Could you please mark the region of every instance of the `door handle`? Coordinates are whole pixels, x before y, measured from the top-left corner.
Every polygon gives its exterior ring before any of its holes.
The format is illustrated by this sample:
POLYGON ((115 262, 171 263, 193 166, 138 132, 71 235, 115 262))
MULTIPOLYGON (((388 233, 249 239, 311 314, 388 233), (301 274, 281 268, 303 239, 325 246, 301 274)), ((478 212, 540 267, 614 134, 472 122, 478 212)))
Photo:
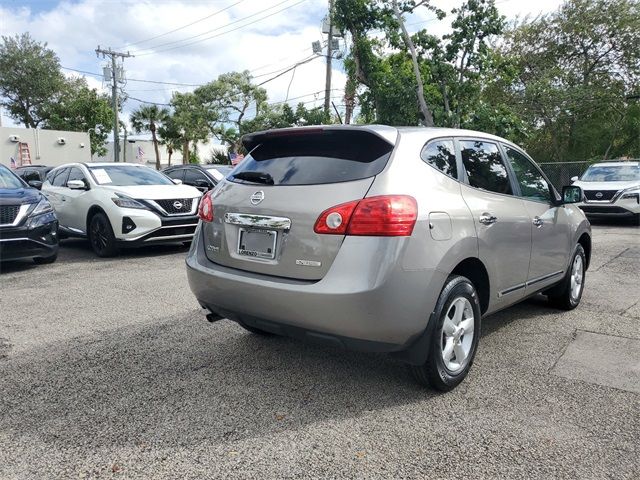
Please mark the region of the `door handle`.
POLYGON ((543 226, 544 222, 540 217, 536 216, 533 220, 532 224, 539 228, 543 226))
POLYGON ((487 213, 483 213, 479 218, 479 222, 485 225, 490 225, 496 223, 497 219, 497 217, 491 214, 487 213))

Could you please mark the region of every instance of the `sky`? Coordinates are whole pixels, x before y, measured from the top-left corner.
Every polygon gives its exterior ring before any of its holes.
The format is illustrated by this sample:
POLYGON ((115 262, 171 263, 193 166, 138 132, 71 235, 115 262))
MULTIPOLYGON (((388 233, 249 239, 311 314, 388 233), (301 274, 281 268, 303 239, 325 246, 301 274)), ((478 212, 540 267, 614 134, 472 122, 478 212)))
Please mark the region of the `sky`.
MULTIPOLYGON (((95 50, 99 45, 135 55, 123 61, 127 80, 123 88, 130 98, 123 107, 125 117, 143 102, 168 103, 174 91, 187 92, 225 72, 249 70, 257 83, 269 80, 302 60, 311 60, 264 84, 270 103, 287 102, 293 105, 303 101, 307 107, 320 106, 324 100, 325 58, 313 55, 311 42, 326 40, 326 34, 322 35, 322 20, 327 11, 328 0, 53 0, 0 0, 0 35, 7 36, 28 32, 38 41, 45 42, 58 55, 65 74, 85 76, 90 86, 108 92, 99 75, 106 61, 96 55, 95 50)), ((546 13, 559 7, 559 0, 496 0, 496 7, 509 19, 546 13)), ((438 35, 445 34, 452 17, 437 22, 425 8, 405 20, 410 32, 425 28, 438 35)), ((340 60, 333 60, 331 100, 341 109, 345 77, 340 60)), ((434 4, 448 12, 461 4, 462 0, 435 0, 434 4)), ((2 126, 14 125, 13 120, 2 114, 2 126)), ((345 51, 344 40, 340 48, 345 51)))

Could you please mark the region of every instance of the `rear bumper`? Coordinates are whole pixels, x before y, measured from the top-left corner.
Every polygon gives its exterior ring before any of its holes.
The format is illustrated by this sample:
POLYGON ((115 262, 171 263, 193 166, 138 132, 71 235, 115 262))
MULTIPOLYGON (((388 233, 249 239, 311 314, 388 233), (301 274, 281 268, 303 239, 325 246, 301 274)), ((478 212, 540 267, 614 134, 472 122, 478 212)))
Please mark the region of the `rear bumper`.
POLYGON ((58 223, 53 213, 50 213, 27 219, 25 223, 19 227, 5 228, 7 227, 0 228, 0 261, 6 261, 36 258, 34 257, 47 258, 56 255, 58 251, 58 246, 57 229, 58 223))
POLYGON ((403 351, 425 331, 429 318, 446 277, 443 273, 433 270, 403 270, 400 265, 406 239, 392 238, 371 239, 364 237, 347 237, 326 276, 318 281, 301 281, 247 272, 213 263, 205 256, 201 229, 198 228, 186 262, 188 278, 191 289, 202 306, 226 318, 265 330, 293 337, 323 341, 352 349, 385 352, 403 351))

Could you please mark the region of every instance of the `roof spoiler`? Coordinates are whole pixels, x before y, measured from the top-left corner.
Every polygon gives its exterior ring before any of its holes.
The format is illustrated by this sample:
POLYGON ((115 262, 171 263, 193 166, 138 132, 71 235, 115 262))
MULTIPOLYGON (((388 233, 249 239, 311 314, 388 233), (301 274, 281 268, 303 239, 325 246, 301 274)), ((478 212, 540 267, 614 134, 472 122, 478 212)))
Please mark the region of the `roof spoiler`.
POLYGON ((385 126, 362 126, 340 125, 321 125, 317 126, 294 127, 269 130, 247 134, 242 137, 242 142, 246 150, 249 152, 262 143, 271 138, 300 136, 311 135, 320 135, 327 131, 363 131, 379 137, 391 145, 395 145, 397 139, 398 133, 396 128, 385 126))

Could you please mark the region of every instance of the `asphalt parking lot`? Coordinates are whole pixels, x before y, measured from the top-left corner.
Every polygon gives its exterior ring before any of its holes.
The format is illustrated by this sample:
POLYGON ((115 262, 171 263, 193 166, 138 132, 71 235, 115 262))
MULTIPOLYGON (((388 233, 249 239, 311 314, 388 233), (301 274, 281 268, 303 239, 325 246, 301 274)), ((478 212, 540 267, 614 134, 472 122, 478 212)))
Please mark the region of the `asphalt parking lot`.
POLYGON ((185 247, 171 246, 128 252, 116 259, 96 259, 84 241, 64 240, 58 262, 43 267, 20 262, 2 266, 0 306, 0 478, 291 478, 638 478, 640 458, 640 228, 620 225, 594 225, 593 256, 582 304, 572 312, 557 312, 538 297, 485 319, 478 355, 468 379, 450 394, 436 394, 416 386, 403 365, 383 355, 345 352, 276 337, 255 336, 228 321, 209 324, 188 289, 184 265, 185 247), (599 360, 583 368, 579 361, 600 356, 610 368, 604 375, 599 360), (599 338, 612 350, 597 351, 599 338))

